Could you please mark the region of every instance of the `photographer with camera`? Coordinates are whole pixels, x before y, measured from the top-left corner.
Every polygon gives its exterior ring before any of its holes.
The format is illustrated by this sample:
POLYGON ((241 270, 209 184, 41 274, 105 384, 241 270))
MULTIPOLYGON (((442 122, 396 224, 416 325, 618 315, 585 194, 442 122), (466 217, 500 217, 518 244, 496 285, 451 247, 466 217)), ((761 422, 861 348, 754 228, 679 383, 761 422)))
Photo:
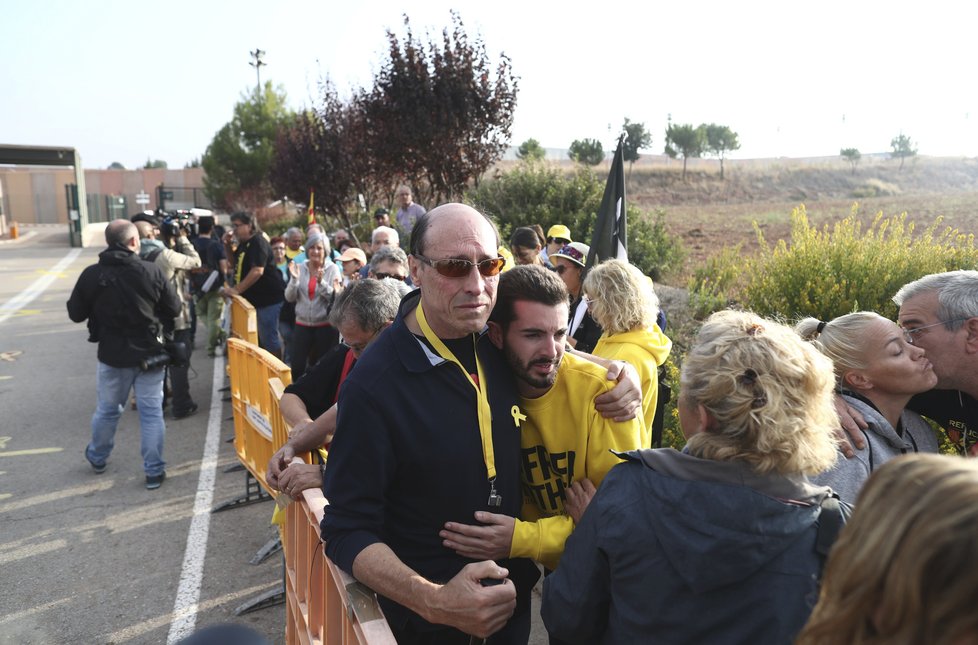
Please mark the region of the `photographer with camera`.
POLYGON ((190 216, 166 215, 158 227, 163 240, 157 239, 157 227, 140 215, 136 224, 140 239, 140 256, 143 260, 154 263, 162 269, 168 281, 173 285, 181 304, 180 312, 173 320, 173 325, 164 330, 172 333, 172 340, 177 348, 186 352, 177 360, 171 360, 168 366, 172 396, 172 411, 174 419, 182 419, 195 413, 199 406, 191 399, 188 375, 192 350, 191 299, 188 277, 189 271, 201 267, 200 256, 188 236, 196 226, 190 216))
POLYGON ((151 360, 164 353, 163 323, 180 314, 181 304, 174 288, 160 267, 143 261, 138 256, 140 245, 136 225, 122 218, 109 223, 105 232, 107 247, 99 256, 99 262, 86 268, 80 276, 67 303, 69 318, 75 322, 88 321, 89 341, 98 343, 97 406, 92 418, 92 438, 84 454, 97 475, 106 471, 106 461, 112 451, 117 425, 130 391, 134 390, 138 404, 142 452, 147 489, 158 489, 166 475, 162 458, 165 430, 162 408, 164 371, 151 360))

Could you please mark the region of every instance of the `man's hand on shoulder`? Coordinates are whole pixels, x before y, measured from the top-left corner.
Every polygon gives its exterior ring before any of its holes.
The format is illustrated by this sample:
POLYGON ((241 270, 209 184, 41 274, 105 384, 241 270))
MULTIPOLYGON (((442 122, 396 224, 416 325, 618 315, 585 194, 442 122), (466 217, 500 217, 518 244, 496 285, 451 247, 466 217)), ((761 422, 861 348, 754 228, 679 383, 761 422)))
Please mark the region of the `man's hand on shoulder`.
POLYGON ((840 449, 847 458, 851 458, 855 455, 853 445, 857 449, 863 449, 865 445, 863 430, 869 427, 860 411, 848 405, 845 399, 837 393, 834 397, 835 408, 840 421, 840 427, 836 429, 835 437, 840 449))
POLYGON ((635 418, 637 410, 641 408, 642 400, 641 381, 636 369, 628 363, 623 361, 612 361, 607 373, 607 379, 617 381, 616 386, 611 390, 600 395, 595 398, 595 407, 602 416, 618 422, 628 421, 635 418))
POLYGON ((439 534, 443 541, 443 545, 464 557, 479 560, 491 560, 509 558, 516 520, 511 516, 480 511, 475 513, 475 519, 481 525, 469 525, 453 522, 447 522, 444 529, 439 534))
POLYGON ((515 611, 516 603, 516 588, 508 578, 508 570, 491 561, 483 561, 466 565, 459 573, 445 584, 428 594, 425 600, 426 610, 423 615, 429 622, 448 625, 479 638, 486 638, 503 628, 515 611), (483 580, 502 583, 484 585, 483 580))

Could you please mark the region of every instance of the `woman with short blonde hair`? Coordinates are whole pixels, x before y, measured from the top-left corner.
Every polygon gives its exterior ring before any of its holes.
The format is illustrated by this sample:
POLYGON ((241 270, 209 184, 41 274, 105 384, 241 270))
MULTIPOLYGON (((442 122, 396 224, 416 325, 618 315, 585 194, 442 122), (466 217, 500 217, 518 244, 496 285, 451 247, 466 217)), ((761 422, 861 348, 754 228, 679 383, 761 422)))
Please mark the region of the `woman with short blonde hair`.
POLYGON ((838 421, 832 403, 833 377, 831 362, 785 326, 748 313, 727 311, 709 317, 684 362, 679 401, 680 423, 689 443, 682 453, 669 448, 632 451, 606 477, 568 540, 558 569, 545 580, 541 613, 551 637, 575 642, 790 643, 805 624, 816 596, 822 557, 815 551, 820 514, 832 490, 811 484, 805 476, 825 470, 837 457, 832 433, 838 421))
POLYGON ((653 289, 652 281, 631 264, 617 259, 609 259, 591 269, 584 279, 583 288, 586 295, 589 313, 604 331, 591 353, 609 360, 624 360, 636 368, 640 378, 643 398, 642 407, 644 431, 642 447, 651 447, 653 422, 659 394, 658 367, 666 361, 672 346, 671 340, 657 327, 656 322, 659 311, 659 301, 653 289))
POLYGON ((797 645, 874 644, 893 643, 939 645, 961 645, 978 642, 978 612, 974 611, 978 593, 978 549, 975 544, 978 527, 978 462, 949 456, 920 454, 897 457, 885 464, 872 475, 859 496, 855 512, 836 543, 829 558, 819 600, 806 627, 796 641, 797 645))

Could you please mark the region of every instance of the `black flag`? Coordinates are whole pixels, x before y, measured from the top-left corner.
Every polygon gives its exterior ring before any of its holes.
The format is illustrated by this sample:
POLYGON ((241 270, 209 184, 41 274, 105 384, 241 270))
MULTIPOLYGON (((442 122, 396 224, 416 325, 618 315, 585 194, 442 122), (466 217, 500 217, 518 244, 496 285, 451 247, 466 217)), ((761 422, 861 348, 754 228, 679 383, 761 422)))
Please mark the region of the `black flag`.
POLYGON ((623 141, 626 134, 622 134, 618 140, 602 201, 597 216, 586 263, 586 270, 606 259, 616 258, 627 262, 626 206, 625 197, 625 182, 623 160, 623 141))

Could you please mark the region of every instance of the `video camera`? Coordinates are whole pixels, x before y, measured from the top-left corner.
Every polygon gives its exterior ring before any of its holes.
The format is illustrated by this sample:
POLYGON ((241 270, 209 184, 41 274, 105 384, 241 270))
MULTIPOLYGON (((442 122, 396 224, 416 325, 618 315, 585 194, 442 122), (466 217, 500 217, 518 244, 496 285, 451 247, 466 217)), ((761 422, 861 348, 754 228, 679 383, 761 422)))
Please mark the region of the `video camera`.
POLYGON ((140 363, 140 367, 142 371, 149 371, 171 365, 175 367, 182 367, 189 366, 190 361, 188 348, 184 342, 172 341, 168 341, 164 343, 163 352, 159 354, 145 358, 140 363))
POLYGON ((164 211, 160 213, 161 219, 160 228, 161 232, 166 239, 177 238, 180 234, 181 230, 186 231, 187 237, 192 238, 198 236, 198 226, 195 215, 191 210, 164 211))

